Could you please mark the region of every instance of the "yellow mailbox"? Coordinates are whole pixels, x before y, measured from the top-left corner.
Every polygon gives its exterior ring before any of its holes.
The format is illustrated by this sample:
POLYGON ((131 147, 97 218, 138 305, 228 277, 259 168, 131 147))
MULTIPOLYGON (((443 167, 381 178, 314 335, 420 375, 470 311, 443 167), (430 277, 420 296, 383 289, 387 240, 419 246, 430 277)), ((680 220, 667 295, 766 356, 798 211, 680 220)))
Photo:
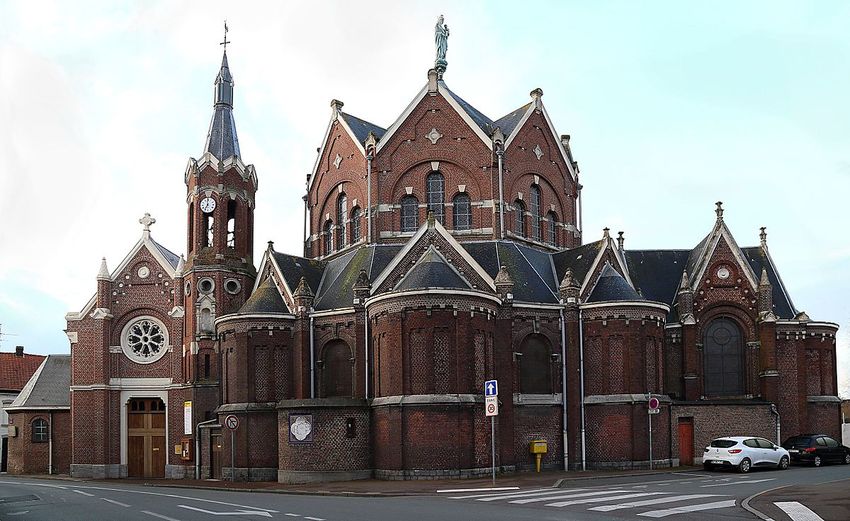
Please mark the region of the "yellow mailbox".
POLYGON ((542 455, 548 452, 547 440, 531 440, 529 448, 531 454, 535 455, 536 461, 536 470, 539 474, 540 471, 542 455))

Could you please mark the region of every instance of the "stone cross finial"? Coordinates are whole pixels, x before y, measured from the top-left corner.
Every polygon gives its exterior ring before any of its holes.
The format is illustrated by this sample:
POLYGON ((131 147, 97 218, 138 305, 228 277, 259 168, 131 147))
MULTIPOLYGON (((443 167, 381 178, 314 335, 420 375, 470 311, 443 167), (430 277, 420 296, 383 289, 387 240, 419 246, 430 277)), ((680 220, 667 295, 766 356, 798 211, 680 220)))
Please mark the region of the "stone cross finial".
POLYGON ((610 233, 609 235, 610 228, 606 227, 604 228, 603 229, 603 239, 607 239, 610 238, 610 233))
POLYGON ((156 219, 151 217, 149 213, 146 212, 143 217, 138 222, 143 225, 143 233, 149 236, 150 232, 150 226, 156 222, 156 219))
POLYGON ((723 220, 723 213, 724 211, 722 207, 722 201, 718 201, 714 204, 716 204, 716 208, 715 212, 718 220, 723 220))
POLYGON ((760 234, 759 234, 761 246, 764 249, 768 248, 767 247, 767 241, 766 243, 767 238, 766 227, 760 227, 760 234))

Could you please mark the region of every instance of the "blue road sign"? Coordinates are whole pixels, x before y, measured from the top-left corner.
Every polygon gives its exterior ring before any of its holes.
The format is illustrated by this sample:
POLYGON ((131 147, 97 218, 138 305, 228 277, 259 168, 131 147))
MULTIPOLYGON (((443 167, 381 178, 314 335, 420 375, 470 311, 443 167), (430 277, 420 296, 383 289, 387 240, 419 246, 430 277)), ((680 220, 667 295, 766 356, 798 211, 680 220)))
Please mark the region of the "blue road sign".
POLYGON ((484 387, 484 391, 485 396, 498 396, 498 387, 497 380, 489 380, 485 382, 484 387))

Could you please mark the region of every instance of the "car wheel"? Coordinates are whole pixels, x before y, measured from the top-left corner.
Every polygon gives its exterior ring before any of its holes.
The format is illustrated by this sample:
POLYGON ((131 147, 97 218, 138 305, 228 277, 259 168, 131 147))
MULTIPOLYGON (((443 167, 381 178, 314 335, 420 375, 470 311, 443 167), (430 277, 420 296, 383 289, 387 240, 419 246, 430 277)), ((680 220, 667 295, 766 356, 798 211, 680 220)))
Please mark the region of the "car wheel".
POLYGON ((738 467, 738 471, 741 473, 747 473, 750 471, 751 467, 751 461, 749 458, 745 458, 739 463, 738 467))
POLYGON ((819 467, 822 465, 822 461, 821 457, 816 455, 813 460, 813 464, 815 467, 819 467))
POLYGON ((789 459, 787 456, 783 456, 777 466, 778 469, 783 470, 787 470, 789 467, 789 459))
POLYGON ((846 464, 850 464, 850 453, 846 453, 844 457, 843 463, 846 465, 846 464))
MULTIPOLYGON (((708 463, 704 463, 703 466, 705 471, 710 471, 714 470, 714 466, 712 464, 708 463)), ((848 455, 848 458, 850 458, 850 455, 848 455)))

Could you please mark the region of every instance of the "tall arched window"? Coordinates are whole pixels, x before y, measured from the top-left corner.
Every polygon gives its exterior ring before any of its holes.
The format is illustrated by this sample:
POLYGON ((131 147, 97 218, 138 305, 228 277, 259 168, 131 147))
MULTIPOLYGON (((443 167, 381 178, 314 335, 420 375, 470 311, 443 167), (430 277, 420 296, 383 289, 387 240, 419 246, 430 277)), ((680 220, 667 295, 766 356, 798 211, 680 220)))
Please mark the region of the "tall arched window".
POLYGON ((530 193, 529 210, 531 214, 531 235, 533 239, 540 241, 542 237, 541 234, 541 197, 539 185, 533 184, 530 188, 530 193))
POLYGON ((348 397, 352 396, 352 373, 351 352, 348 346, 345 342, 338 340, 332 342, 324 348, 322 359, 322 397, 348 397))
POLYGON ((548 394, 552 392, 551 359, 550 361, 551 348, 547 338, 536 334, 525 338, 521 348, 521 356, 519 361, 520 369, 520 392, 531 394, 548 394))
POLYGON ((557 228, 558 220, 557 216, 554 212, 550 211, 547 215, 547 243, 553 246, 558 246, 557 241, 557 228))
POLYGON ((453 200, 453 226, 454 230, 469 230, 472 224, 471 207, 471 203, 469 195, 465 193, 458 193, 453 200))
POLYGON ((345 226, 347 215, 347 196, 343 191, 337 198, 336 212, 337 222, 337 237, 336 241, 337 245, 337 249, 341 249, 345 247, 346 243, 346 231, 345 226))
POLYGON ((418 222, 418 201, 416 197, 411 195, 409 195, 402 198, 401 203, 401 232, 412 232, 416 231, 419 225, 418 222))
POLYGON ((514 231, 516 235, 523 237, 525 236, 525 213, 526 209, 524 204, 521 200, 517 200, 514 202, 515 214, 515 220, 514 231))
POLYGON ((433 213, 434 217, 442 224, 444 223, 445 182, 442 173, 434 171, 430 173, 426 179, 427 210, 433 213))
POLYGON ((719 318, 712 321, 707 328, 704 335, 704 395, 709 396, 731 396, 744 394, 744 354, 742 336, 739 328, 735 322, 728 318, 719 318))
POLYGON ((232 199, 228 201, 227 208, 227 235, 226 246, 229 248, 235 248, 235 233, 236 225, 235 221, 236 217, 236 211, 237 205, 236 201, 232 199))
POLYGON ((361 210, 359 206, 356 206, 351 213, 351 239, 352 243, 358 242, 361 238, 361 210))
POLYGON ((324 249, 324 254, 326 255, 330 254, 333 250, 333 222, 329 219, 325 224, 323 233, 324 249))

